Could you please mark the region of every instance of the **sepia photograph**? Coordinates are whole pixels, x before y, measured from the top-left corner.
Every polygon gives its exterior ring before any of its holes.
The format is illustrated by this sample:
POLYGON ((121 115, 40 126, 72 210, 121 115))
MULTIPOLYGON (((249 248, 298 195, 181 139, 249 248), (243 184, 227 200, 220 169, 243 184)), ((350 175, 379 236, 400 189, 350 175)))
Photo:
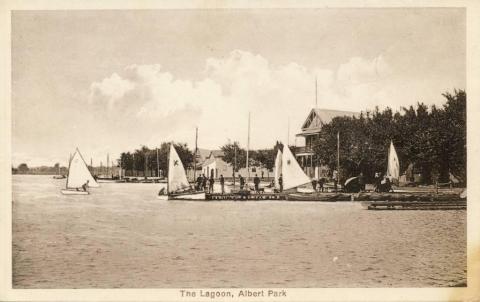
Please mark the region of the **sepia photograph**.
POLYGON ((470 258, 480 260, 479 253, 469 254, 467 224, 472 194, 469 186, 476 186, 469 171, 473 154, 467 152, 467 116, 479 106, 468 104, 467 7, 436 7, 186 7, 97 9, 93 8, 59 9, 10 9, 9 18, 10 85, 8 155, 8 206, 11 261, 8 266, 11 290, 173 289, 171 299, 184 301, 265 300, 285 301, 301 299, 292 289, 343 288, 363 289, 396 288, 470 289, 479 279, 468 279, 470 258))

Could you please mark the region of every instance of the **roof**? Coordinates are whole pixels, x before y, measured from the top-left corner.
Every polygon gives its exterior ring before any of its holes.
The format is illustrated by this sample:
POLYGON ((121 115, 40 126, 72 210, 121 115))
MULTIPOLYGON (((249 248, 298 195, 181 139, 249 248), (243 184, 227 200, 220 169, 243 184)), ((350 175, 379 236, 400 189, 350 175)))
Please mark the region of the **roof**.
POLYGON ((321 129, 323 125, 330 123, 335 117, 350 116, 350 117, 360 115, 356 112, 325 109, 313 108, 308 115, 305 121, 302 126, 302 133, 296 134, 301 136, 304 135, 310 135, 318 133, 321 129))
POLYGON ((206 166, 216 161, 217 160, 213 157, 207 159, 202 163, 202 167, 206 166))
POLYGON ((208 165, 209 164, 213 162, 217 159, 223 159, 224 155, 224 152, 221 150, 211 150, 211 151, 203 149, 203 151, 207 151, 209 152, 204 158, 203 156, 203 161, 201 162, 202 166, 208 165))
POLYGON ((197 158, 201 160, 198 162, 201 162, 205 160, 210 154, 211 152, 210 150, 198 148, 197 151, 197 158))
POLYGON ((213 155, 215 157, 224 157, 224 152, 221 150, 212 150, 209 156, 209 157, 213 155))
POLYGON ((304 130, 300 133, 295 136, 299 136, 314 135, 320 132, 321 130, 321 128, 316 128, 314 129, 308 129, 304 130))

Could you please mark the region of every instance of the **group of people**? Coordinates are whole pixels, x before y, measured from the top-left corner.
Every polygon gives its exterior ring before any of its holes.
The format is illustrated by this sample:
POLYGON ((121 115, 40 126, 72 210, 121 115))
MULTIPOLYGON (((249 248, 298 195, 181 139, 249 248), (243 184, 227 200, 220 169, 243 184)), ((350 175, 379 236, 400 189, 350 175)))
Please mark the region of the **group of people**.
POLYGON ((390 182, 390 178, 385 176, 382 181, 381 173, 377 172, 376 174, 375 172, 374 185, 374 191, 377 192, 389 192, 393 190, 391 180, 390 182))
MULTIPOLYGON (((257 174, 256 174, 253 180, 254 184, 254 189, 257 193, 261 191, 260 186, 260 181, 261 181, 257 174)), ((248 186, 246 186, 246 182, 244 177, 241 177, 243 176, 239 174, 240 191, 241 190, 248 189, 248 186)))
MULTIPOLYGON (((197 176, 195 188, 198 191, 204 191, 207 193, 213 193, 214 191, 214 186, 215 180, 212 174, 209 179, 204 174, 197 176)), ((225 193, 225 189, 224 184, 225 186, 225 181, 223 175, 220 175, 219 181, 221 188, 221 193, 223 194, 225 193)))
POLYGON ((312 181, 312 187, 315 192, 323 192, 325 191, 325 187, 324 186, 326 182, 326 179, 322 177, 323 178, 319 178, 318 180, 314 178, 312 181))

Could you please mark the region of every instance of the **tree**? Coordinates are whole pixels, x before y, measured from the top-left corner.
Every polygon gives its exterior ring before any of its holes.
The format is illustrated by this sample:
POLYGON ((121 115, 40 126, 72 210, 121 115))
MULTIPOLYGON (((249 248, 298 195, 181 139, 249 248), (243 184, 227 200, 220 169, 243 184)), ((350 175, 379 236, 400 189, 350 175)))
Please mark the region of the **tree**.
POLYGON ((448 170, 462 182, 465 184, 467 179, 466 166, 467 155, 466 146, 466 93, 462 90, 454 90, 454 94, 444 93, 443 95, 447 100, 447 102, 444 106, 445 118, 442 120, 445 127, 444 133, 445 133, 444 141, 447 155, 445 156, 448 163, 448 170))
POLYGON ((29 172, 29 169, 26 163, 22 163, 17 167, 18 173, 23 174, 25 174, 29 172))
POLYGON ((382 172, 386 171, 388 148, 391 140, 394 144, 400 160, 400 170, 405 171, 408 166, 412 164, 417 172, 421 172, 426 183, 431 183, 437 181, 448 181, 449 172, 453 174, 464 183, 466 179, 466 93, 461 90, 455 90, 454 94, 446 93, 442 95, 448 100, 442 109, 433 106, 429 109, 424 103, 417 103, 416 107, 402 108, 400 112, 393 113, 391 109, 387 108, 381 111, 377 108, 372 112, 368 111, 358 117, 336 117, 329 123, 323 126, 318 139, 315 143, 314 150, 317 162, 328 166, 331 170, 336 169, 337 151, 337 133, 340 133, 340 165, 341 175, 344 179, 362 172, 367 178, 372 178, 375 172, 382 172))
MULTIPOLYGON (((148 175, 143 173, 150 171, 150 175, 157 175, 157 148, 151 149, 146 146, 142 146, 141 148, 134 151, 134 153, 126 152, 121 153, 119 161, 124 169, 127 171, 132 171, 132 174, 138 175, 141 170, 141 175, 148 175)), ((188 148, 187 144, 183 143, 173 143, 176 150, 185 168, 187 169, 193 166, 193 153, 188 148)), ((163 142, 158 149, 158 166, 161 171, 168 172, 168 159, 170 147, 170 143, 163 142)))
POLYGON ((263 167, 269 170, 272 170, 274 166, 276 154, 274 149, 273 148, 271 149, 264 149, 255 151, 253 155, 253 159, 263 167))
MULTIPOLYGON (((224 153, 224 158, 223 156, 224 161, 234 167, 236 171, 241 168, 245 168, 246 166, 246 150, 241 148, 238 142, 234 142, 233 144, 231 143, 225 144, 225 145, 221 147, 221 149, 224 153), (236 157, 236 162, 235 160, 236 157)), ((250 152, 249 155, 250 157, 250 152)))

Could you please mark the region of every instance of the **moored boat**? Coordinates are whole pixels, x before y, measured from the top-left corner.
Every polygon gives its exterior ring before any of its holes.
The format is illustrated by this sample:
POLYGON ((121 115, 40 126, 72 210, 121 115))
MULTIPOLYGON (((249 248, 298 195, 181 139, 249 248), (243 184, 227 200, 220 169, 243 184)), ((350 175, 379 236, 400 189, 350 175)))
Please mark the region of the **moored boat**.
POLYGON ((343 201, 350 201, 351 199, 351 194, 341 193, 313 193, 309 194, 295 193, 291 193, 286 195, 286 200, 293 201, 326 201, 330 202, 343 201))
POLYGON ((158 195, 157 198, 161 200, 205 200, 205 191, 195 191, 190 183, 188 182, 185 170, 183 164, 174 147, 172 143, 170 146, 169 159, 167 187, 166 190, 161 190, 158 195))

